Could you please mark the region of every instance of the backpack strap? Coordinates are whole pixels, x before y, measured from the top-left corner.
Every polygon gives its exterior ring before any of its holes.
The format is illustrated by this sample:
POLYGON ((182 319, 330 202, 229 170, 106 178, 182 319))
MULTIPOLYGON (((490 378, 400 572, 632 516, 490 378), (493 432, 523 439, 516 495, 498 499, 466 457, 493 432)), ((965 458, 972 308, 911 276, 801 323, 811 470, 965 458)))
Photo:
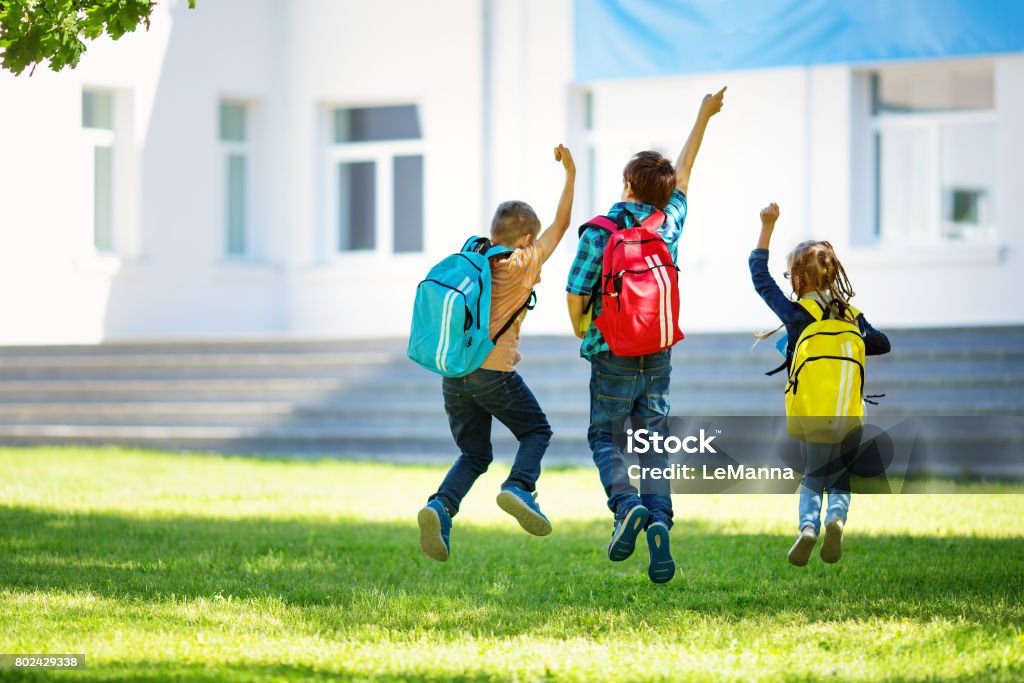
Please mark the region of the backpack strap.
MULTIPOLYGON (((479 253, 489 260, 508 258, 514 253, 513 249, 500 245, 493 245, 487 237, 471 237, 464 245, 462 251, 467 251, 479 253)), ((535 306, 536 300, 535 292, 531 291, 527 301, 515 311, 499 331, 492 339, 494 343, 509 329, 519 315, 526 309, 532 310, 535 306)), ((479 310, 476 314, 479 320, 479 310)), ((477 304, 479 309, 479 300, 477 304)))
POLYGON ((460 253, 480 253, 488 259, 499 258, 508 258, 513 253, 513 249, 500 245, 493 245, 489 239, 490 238, 475 236, 469 238, 460 251, 460 253))
MULTIPOLYGON (((605 215, 598 215, 581 225, 578 231, 580 238, 588 228, 596 228, 607 232, 612 233, 619 229, 616 221, 605 215)), ((589 296, 583 310, 583 315, 592 310, 596 299, 600 290, 600 284, 594 287, 589 296)))
MULTIPOLYGON (((827 316, 827 312, 816 300, 809 298, 801 298, 797 302, 815 321, 819 321, 827 316)), ((771 376, 776 374, 788 368, 792 361, 791 353, 788 347, 785 360, 777 367, 765 373, 766 375, 771 376)))
POLYGON ((608 232, 613 232, 618 229, 616 221, 605 215, 598 215, 581 225, 578 231, 579 236, 582 236, 587 229, 592 227, 607 231, 608 232))
MULTIPOLYGON (((822 306, 817 300, 809 298, 802 298, 797 303, 803 307, 816 321, 831 318, 831 309, 822 306)), ((847 303, 845 309, 854 321, 861 315, 860 310, 847 303)))
POLYGON ((521 313, 525 310, 532 310, 536 304, 536 294, 532 289, 527 299, 510 317, 502 327, 495 335, 491 341, 496 344, 499 338, 510 328, 521 313))
POLYGON ((829 312, 817 301, 810 298, 801 298, 796 302, 816 321, 820 321, 828 318, 829 312))
POLYGON ((504 246, 498 245, 494 245, 482 252, 486 258, 491 259, 491 258, 500 257, 506 258, 510 257, 514 250, 504 246))
POLYGON ((642 228, 646 229, 655 230, 663 225, 666 219, 664 212, 660 210, 656 210, 642 221, 637 218, 637 216, 627 209, 623 209, 618 215, 616 219, 616 224, 619 229, 626 229, 629 227, 626 223, 625 217, 628 216, 632 218, 634 223, 642 228))
POLYGON ((471 236, 464 244, 460 251, 461 252, 470 252, 483 253, 492 247, 489 238, 478 236, 471 236))
POLYGON ((782 371, 788 367, 791 363, 791 359, 788 353, 786 358, 781 365, 777 367, 772 370, 765 373, 765 375, 770 376, 774 375, 782 371))

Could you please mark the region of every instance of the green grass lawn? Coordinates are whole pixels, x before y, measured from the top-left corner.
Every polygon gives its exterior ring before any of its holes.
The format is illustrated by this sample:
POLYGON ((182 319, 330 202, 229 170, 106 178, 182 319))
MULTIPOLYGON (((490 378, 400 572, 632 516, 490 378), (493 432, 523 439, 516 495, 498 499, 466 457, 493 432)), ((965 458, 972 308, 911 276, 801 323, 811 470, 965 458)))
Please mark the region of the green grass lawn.
POLYGON ((981 486, 957 495, 853 496, 843 561, 831 567, 816 557, 806 569, 790 567, 784 557, 795 534, 796 496, 675 496, 676 524, 671 536, 679 573, 673 581, 659 587, 648 582, 644 544, 628 562, 611 564, 603 554, 611 526, 594 469, 548 470, 541 479, 539 500, 555 527, 549 538, 531 538, 493 504, 505 467, 495 465, 470 494, 454 524, 451 560, 437 564, 419 551, 415 513, 443 476, 443 468, 328 462, 293 462, 89 449, 0 450, 0 653, 86 653, 87 669, 50 675, 69 680, 151 679, 266 681, 349 679, 366 681, 555 680, 1024 680, 1024 487, 1000 496, 981 486))

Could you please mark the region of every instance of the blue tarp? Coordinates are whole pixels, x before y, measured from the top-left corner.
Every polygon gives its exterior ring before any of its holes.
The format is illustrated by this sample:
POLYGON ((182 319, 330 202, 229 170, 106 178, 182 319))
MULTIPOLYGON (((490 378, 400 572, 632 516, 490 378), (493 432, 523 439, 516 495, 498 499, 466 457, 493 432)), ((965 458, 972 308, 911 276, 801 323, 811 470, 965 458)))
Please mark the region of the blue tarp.
POLYGON ((598 80, 786 66, 843 63, 857 64, 888 61, 980 55, 1024 51, 1024 0, 575 0, 575 81, 582 83, 598 80))

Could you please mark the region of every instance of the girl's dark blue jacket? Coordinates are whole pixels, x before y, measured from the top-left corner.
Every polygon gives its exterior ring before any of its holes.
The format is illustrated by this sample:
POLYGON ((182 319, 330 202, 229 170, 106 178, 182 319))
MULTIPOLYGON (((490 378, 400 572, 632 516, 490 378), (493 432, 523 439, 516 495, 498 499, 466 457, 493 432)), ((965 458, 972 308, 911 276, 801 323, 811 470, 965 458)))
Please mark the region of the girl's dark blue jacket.
MULTIPOLYGON (((750 253, 749 264, 752 279, 756 291, 784 325, 788 336, 786 359, 787 369, 792 356, 794 346, 802 331, 815 320, 803 307, 789 299, 782 291, 768 271, 768 261, 769 251, 765 249, 755 249, 750 253)), ((891 345, 887 336, 870 325, 862 313, 855 318, 864 340, 866 355, 879 355, 887 353, 891 350, 891 345)))

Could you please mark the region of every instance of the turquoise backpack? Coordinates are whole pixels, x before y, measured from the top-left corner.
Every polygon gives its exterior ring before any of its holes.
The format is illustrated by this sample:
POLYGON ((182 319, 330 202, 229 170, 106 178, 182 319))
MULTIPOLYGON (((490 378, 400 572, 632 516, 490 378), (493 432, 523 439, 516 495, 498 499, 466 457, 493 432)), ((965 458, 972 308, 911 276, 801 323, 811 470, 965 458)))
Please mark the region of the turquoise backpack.
POLYGON ((460 251, 445 258, 431 269, 416 290, 407 356, 420 366, 447 377, 462 377, 478 369, 492 350, 498 338, 507 331, 523 311, 534 307, 535 296, 532 291, 526 302, 517 309, 492 339, 489 335, 491 293, 491 277, 490 258, 508 258, 513 250, 502 246, 492 246, 487 238, 471 237, 460 251))

